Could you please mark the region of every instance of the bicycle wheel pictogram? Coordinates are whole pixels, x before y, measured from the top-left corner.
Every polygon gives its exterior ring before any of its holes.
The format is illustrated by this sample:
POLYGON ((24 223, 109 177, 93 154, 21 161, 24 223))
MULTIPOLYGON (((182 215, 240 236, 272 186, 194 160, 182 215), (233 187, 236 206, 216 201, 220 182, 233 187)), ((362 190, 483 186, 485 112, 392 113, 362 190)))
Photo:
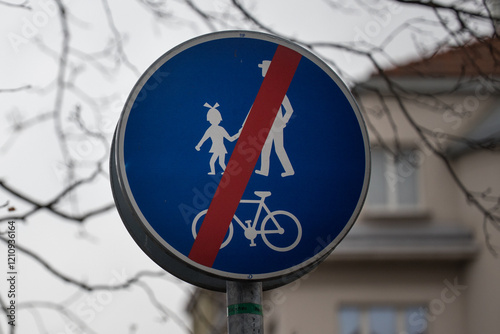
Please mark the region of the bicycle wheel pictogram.
MULTIPOLYGON (((198 213, 196 217, 194 219, 192 225, 192 232, 194 239, 196 239, 199 229, 208 210, 209 209, 207 209, 198 213)), ((224 248, 231 240, 233 236, 234 230, 232 222, 231 222, 227 233, 221 246, 220 249, 224 248)))
POLYGON ((302 234, 302 229, 298 219, 294 215, 289 212, 281 210, 277 210, 270 213, 266 216, 262 222, 261 229, 261 235, 264 242, 269 248, 279 252, 285 252, 295 248, 300 241, 302 234))

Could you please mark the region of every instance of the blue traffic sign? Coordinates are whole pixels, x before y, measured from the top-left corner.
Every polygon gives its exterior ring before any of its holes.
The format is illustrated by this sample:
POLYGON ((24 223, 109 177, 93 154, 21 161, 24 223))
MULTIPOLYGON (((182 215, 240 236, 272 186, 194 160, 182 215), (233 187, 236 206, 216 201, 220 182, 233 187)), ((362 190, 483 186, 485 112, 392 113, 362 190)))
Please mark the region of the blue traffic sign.
POLYGON ((116 130, 111 164, 112 184, 116 203, 125 224, 136 241, 158 264, 186 281, 211 289, 225 290, 225 280, 261 280, 265 288, 279 286, 311 269, 327 256, 348 232, 358 215, 367 192, 370 161, 368 138, 362 117, 354 99, 345 85, 329 67, 313 54, 291 42, 266 34, 244 31, 228 31, 201 36, 172 49, 155 62, 140 79, 129 97, 116 130))

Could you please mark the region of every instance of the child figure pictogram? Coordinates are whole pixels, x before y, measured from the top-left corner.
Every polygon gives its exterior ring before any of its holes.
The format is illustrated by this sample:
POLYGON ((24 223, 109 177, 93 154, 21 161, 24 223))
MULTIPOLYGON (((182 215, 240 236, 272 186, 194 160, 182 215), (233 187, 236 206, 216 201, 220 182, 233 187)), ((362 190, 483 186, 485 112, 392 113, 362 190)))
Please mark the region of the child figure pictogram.
POLYGON ((210 138, 212 142, 212 145, 209 152, 213 154, 209 162, 210 170, 209 175, 215 175, 215 163, 218 158, 220 166, 224 172, 226 167, 225 160, 225 156, 227 152, 226 148, 224 144, 224 138, 232 142, 238 138, 240 134, 240 131, 231 137, 224 128, 219 125, 222 120, 220 112, 216 108, 220 105, 216 102, 214 106, 210 106, 207 102, 203 105, 208 108, 210 108, 207 113, 207 120, 211 125, 205 132, 205 133, 195 148, 198 152, 206 140, 210 138))

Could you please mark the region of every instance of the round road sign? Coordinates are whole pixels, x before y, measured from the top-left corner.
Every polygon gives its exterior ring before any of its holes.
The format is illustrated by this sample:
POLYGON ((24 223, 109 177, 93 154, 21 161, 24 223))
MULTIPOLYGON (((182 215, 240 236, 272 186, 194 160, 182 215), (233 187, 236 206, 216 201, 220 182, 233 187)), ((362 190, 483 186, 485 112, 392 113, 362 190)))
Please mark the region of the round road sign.
POLYGON ((224 291, 227 280, 262 280, 264 290, 281 286, 306 273, 326 257, 349 231, 360 211, 368 188, 370 159, 367 133, 358 106, 346 86, 326 64, 310 52, 291 42, 268 34, 246 31, 227 31, 202 36, 183 43, 160 57, 141 77, 128 98, 115 133, 111 159, 111 181, 116 204, 127 229, 141 248, 163 268, 186 281, 208 289, 224 291))

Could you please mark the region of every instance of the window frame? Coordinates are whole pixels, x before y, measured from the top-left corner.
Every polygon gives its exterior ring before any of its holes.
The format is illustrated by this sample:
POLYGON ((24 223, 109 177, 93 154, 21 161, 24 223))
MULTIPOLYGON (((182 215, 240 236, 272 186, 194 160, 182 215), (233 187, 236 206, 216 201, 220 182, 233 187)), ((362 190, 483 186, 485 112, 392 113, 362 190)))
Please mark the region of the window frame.
POLYGON ((406 156, 405 170, 398 169, 394 154, 380 147, 374 146, 371 150, 372 156, 372 172, 370 185, 365 202, 364 209, 364 214, 368 219, 391 218, 429 218, 429 213, 424 203, 423 174, 422 167, 425 159, 420 155, 424 153, 413 147, 405 147, 399 155, 406 156), (379 204, 370 199, 375 195, 370 195, 375 177, 373 171, 378 168, 385 186, 382 190, 384 193, 384 200, 379 204), (408 180, 411 180, 413 187, 415 188, 414 195, 415 200, 410 204, 401 204, 398 199, 401 192, 400 186, 408 180), (373 166, 378 159, 374 158, 374 154, 382 154, 383 166, 373 166), (396 183, 391 186, 391 182, 396 183))
MULTIPOLYGON (((338 333, 343 334, 352 334, 342 332, 341 318, 340 314, 343 309, 356 309, 359 314, 359 325, 354 333, 359 334, 372 334, 373 330, 371 327, 371 312, 376 309, 389 309, 394 311, 395 319, 395 326, 393 334, 402 334, 400 333, 408 334, 407 322, 408 312, 415 309, 425 309, 425 303, 403 303, 393 304, 387 303, 353 304, 349 303, 340 305, 337 311, 338 333)), ((430 328, 431 322, 425 319, 425 329, 417 334, 432 334, 432 329, 430 328)))

